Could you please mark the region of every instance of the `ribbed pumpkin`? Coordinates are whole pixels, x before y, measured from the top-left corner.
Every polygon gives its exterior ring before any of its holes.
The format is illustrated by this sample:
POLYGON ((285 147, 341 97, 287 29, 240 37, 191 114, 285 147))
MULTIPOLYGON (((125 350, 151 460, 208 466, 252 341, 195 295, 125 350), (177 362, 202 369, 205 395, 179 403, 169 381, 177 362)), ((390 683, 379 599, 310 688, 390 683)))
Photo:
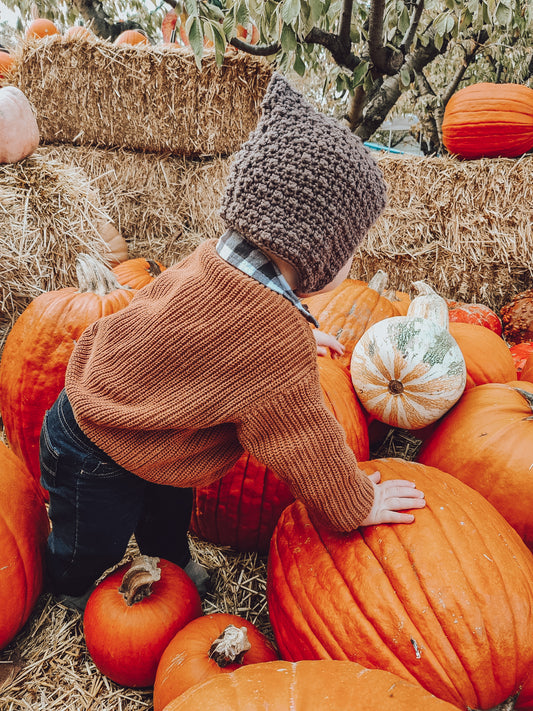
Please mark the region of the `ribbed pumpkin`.
POLYGON ((155 277, 163 272, 167 268, 157 260, 138 258, 128 259, 113 267, 113 271, 119 283, 123 285, 137 290, 151 283, 155 277))
POLYGON ((500 336, 502 335, 502 324, 498 315, 489 307, 482 304, 461 302, 445 299, 449 309, 449 322, 468 323, 483 326, 493 331, 500 336))
MULTIPOLYGON (((533 341, 525 341, 527 342, 520 343, 510 347, 510 352, 513 359, 516 370, 518 380, 522 379, 522 373, 524 368, 528 362, 529 358, 533 355, 533 341)), ((531 380, 531 376, 533 376, 533 368, 532 366, 529 376, 523 379, 527 380, 531 380)), ((529 365, 526 374, 527 376, 529 369, 529 365)), ((533 360, 531 364, 533 367, 533 360)))
POLYGON ((528 382, 533 383, 533 354, 528 357, 523 366, 520 375, 519 380, 521 381, 523 380, 528 382))
POLYGON ((131 29, 132 30, 126 30, 119 34, 114 41, 115 45, 127 44, 132 45, 148 45, 150 44, 149 40, 146 35, 139 31, 131 29))
POLYGON ((196 618, 178 631, 165 649, 159 663, 154 684, 153 699, 154 711, 161 711, 171 701, 198 683, 202 683, 212 678, 228 674, 244 666, 278 660, 278 655, 270 641, 251 623, 240 616, 222 613, 216 613, 196 618))
POLYGON ((0 442, 0 638, 0 649, 4 648, 15 636, 27 620, 42 589, 43 571, 43 553, 49 530, 48 519, 43 499, 39 489, 22 462, 6 445, 0 442))
POLYGON ((364 408, 376 419, 391 426, 414 430, 422 428, 434 422, 452 407, 464 390, 466 379, 466 368, 464 358, 458 345, 448 331, 448 309, 444 300, 423 282, 415 282, 420 292, 411 302, 406 316, 391 317, 374 324, 362 336, 354 348, 351 361, 350 371, 355 390, 364 408))
POLYGON ((516 379, 516 371, 514 362, 508 346, 503 339, 494 332, 483 326, 472 323, 453 322, 448 325, 450 333, 457 343, 465 359, 466 371, 466 389, 485 383, 505 383, 516 379))
POLYGON ((490 709, 514 694, 530 673, 533 660, 533 556, 516 533, 489 502, 476 491, 438 469, 399 459, 376 459, 359 465, 368 474, 379 469, 383 480, 410 479, 425 493, 426 507, 416 511, 414 524, 365 526, 349 534, 339 534, 313 524, 301 502, 294 502, 283 513, 274 532, 269 554, 267 592, 270 619, 282 658, 289 660, 314 659, 350 659, 370 668, 380 668, 417 683, 438 697, 461 708, 490 709))
POLYGON ((53 403, 63 387, 67 364, 75 344, 86 327, 101 317, 115 312, 126 306, 136 292, 121 286, 109 269, 89 255, 78 255, 76 267, 79 286, 44 293, 35 298, 19 317, 7 337, 0 362, 0 404, 2 418, 7 439, 14 452, 21 458, 37 481, 40 477, 39 456, 39 436, 45 412, 53 403))
POLYGON ((520 379, 503 385, 498 383, 480 385, 466 391, 455 407, 444 417, 424 444, 417 458, 422 463, 439 468, 456 477, 483 494, 515 529, 533 551, 533 480, 531 468, 533 460, 533 384, 520 379))
POLYGON ((97 586, 90 596, 84 614, 83 622, 85 639, 89 653, 100 672, 119 684, 132 687, 143 687, 153 685, 158 664, 164 651, 177 632, 188 623, 202 614, 201 600, 195 584, 179 566, 167 560, 146 556, 139 556, 129 563, 108 574, 97 586))
POLYGON ((521 84, 497 84, 482 82, 462 88, 454 94, 446 106, 442 126, 443 143, 449 152, 464 158, 471 159, 486 157, 515 157, 524 154, 533 147, 533 90, 521 84))
POLYGON ((241 668, 229 675, 219 676, 193 688, 167 705, 163 711, 205 711, 212 708, 219 711, 307 711, 457 711, 457 707, 436 698, 418 686, 404 681, 397 676, 384 671, 367 669, 353 662, 329 661, 270 662, 241 668))
MULTIPOLYGON (((220 545, 227 545, 239 551, 253 551, 263 554, 267 553, 273 529, 283 509, 294 499, 287 485, 270 469, 246 451, 225 476, 209 485, 196 488, 191 523, 191 531, 204 540, 220 545)), ((319 357, 317 361, 324 398, 327 406, 342 426, 347 436, 347 443, 358 459, 365 460, 369 455, 368 429, 363 411, 354 392, 347 369, 331 358, 319 357)))
POLYGON ((39 145, 40 137, 39 130, 32 106, 23 92, 15 86, 5 86, 0 89, 0 164, 13 163, 23 159, 32 154, 39 145))
POLYGON ((344 356, 334 354, 333 358, 349 368, 351 356, 354 347, 366 330, 375 323, 382 320, 399 314, 401 306, 397 309, 394 304, 383 293, 387 287, 388 278, 385 272, 379 270, 368 283, 353 279, 346 279, 333 291, 309 297, 303 300, 319 323, 321 330, 334 336, 345 348, 344 356))

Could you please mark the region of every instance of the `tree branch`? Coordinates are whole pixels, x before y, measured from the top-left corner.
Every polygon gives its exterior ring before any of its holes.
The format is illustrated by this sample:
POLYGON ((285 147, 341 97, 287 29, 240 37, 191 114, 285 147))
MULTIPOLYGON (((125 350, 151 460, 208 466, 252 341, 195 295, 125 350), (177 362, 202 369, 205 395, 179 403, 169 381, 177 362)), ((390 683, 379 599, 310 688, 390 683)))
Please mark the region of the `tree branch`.
POLYGON ((353 0, 343 0, 343 4, 338 35, 341 46, 345 49, 346 52, 350 52, 351 44, 350 34, 352 10, 353 10, 353 0))
POLYGON ((253 45, 235 37, 233 37, 228 43, 236 48, 244 51, 251 55, 260 56, 269 56, 280 51, 281 46, 278 42, 270 45, 253 45))
POLYGON ((418 0, 411 18, 410 25, 404 37, 400 46, 400 50, 404 56, 408 52, 409 52, 414 39, 417 28, 418 28, 424 7, 424 0, 418 0))
POLYGON ((370 58, 376 71, 382 74, 389 75, 393 75, 397 73, 402 65, 404 60, 404 54, 398 50, 385 47, 383 43, 383 22, 386 2, 383 0, 372 0, 369 13, 368 45, 370 58))
POLYGON ((307 44, 318 44, 325 47, 330 53, 335 62, 340 66, 344 67, 352 71, 358 66, 361 60, 351 52, 351 42, 347 48, 341 44, 338 34, 327 32, 319 28, 314 27, 303 40, 307 44))

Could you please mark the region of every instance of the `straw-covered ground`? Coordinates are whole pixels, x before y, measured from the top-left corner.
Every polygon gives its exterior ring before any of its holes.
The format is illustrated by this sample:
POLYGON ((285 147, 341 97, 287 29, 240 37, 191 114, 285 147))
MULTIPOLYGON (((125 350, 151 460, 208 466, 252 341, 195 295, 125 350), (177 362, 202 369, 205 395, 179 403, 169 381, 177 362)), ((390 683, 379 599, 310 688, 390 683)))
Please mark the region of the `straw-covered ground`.
MULTIPOLYGON (((152 690, 126 688, 116 684, 105 677, 96 669, 84 644, 82 614, 67 609, 47 594, 42 594, 24 628, 0 655, 0 711, 152 711, 152 690)), ((204 614, 222 612, 240 615, 254 624, 270 639, 275 642, 269 621, 266 594, 267 558, 253 553, 241 553, 191 537, 191 550, 194 558, 211 572, 212 589, 203 602, 204 614)), ((373 458, 391 456, 413 459, 421 442, 407 431, 391 429, 372 454, 373 458)), ((132 540, 122 564, 131 559, 138 550, 132 540)))

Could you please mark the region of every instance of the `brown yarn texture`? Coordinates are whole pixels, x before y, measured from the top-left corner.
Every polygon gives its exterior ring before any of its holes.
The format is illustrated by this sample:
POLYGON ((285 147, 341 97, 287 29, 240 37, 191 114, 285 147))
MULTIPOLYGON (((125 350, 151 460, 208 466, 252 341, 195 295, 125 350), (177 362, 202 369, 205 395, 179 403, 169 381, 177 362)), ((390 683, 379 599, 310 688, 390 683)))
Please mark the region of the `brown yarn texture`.
POLYGON ((277 255, 295 267, 299 278, 298 290, 303 293, 317 291, 329 283, 351 256, 383 209, 386 202, 386 187, 381 171, 360 139, 337 121, 318 112, 277 72, 269 84, 262 106, 262 115, 256 128, 236 156, 227 183, 220 214, 227 227, 235 229, 248 241, 277 255))

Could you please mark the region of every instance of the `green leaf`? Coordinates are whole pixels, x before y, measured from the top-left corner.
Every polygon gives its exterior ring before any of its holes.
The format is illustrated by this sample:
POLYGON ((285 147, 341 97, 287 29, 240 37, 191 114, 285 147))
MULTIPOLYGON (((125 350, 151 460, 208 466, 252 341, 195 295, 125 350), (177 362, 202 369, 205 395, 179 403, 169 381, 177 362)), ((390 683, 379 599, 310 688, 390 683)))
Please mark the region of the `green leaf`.
POLYGON ((241 0, 238 4, 236 9, 235 18, 237 24, 241 24, 244 28, 249 24, 250 18, 249 11, 245 1, 241 0))
POLYGON ((211 23, 210 27, 212 34, 211 38, 214 43, 215 47, 215 57, 217 66, 222 66, 224 59, 226 48, 226 38, 222 26, 218 23, 211 23))
POLYGON ((290 24, 299 16, 301 8, 301 4, 300 0, 285 0, 281 9, 281 16, 283 20, 286 24, 290 24))
POLYGON ((195 17, 191 16, 187 18, 185 27, 188 38, 195 57, 195 60, 198 67, 201 71, 201 62, 203 55, 203 29, 200 20, 195 17))
POLYGON ((197 0, 185 0, 185 10, 188 16, 198 17, 199 13, 199 9, 198 5, 197 0))
POLYGON ((406 88, 410 86, 411 82, 411 77, 409 69, 405 66, 405 65, 401 67, 400 72, 400 80, 402 84, 406 88))
POLYGON ((513 17, 512 9, 506 5, 502 2, 499 2, 495 12, 496 20, 499 25, 506 26, 510 25, 512 21, 513 17))
POLYGON ((324 10, 325 3, 322 2, 322 0, 309 0, 310 10, 310 21, 314 26, 318 20, 322 15, 322 14, 326 14, 327 10, 324 10))
POLYGON ((362 83, 364 78, 369 70, 369 62, 361 61, 357 66, 352 75, 352 80, 353 86, 357 86, 362 83))
POLYGON ((233 37, 235 33, 236 23, 234 11, 235 8, 232 8, 226 15, 222 24, 224 34, 229 38, 233 37))
POLYGON ((299 54, 296 54, 293 66, 294 71, 300 76, 304 76, 306 69, 305 62, 304 64, 303 60, 299 54))
POLYGON ((437 51, 440 51, 442 47, 444 39, 442 35, 438 34, 436 34, 434 38, 434 44, 437 51))
POLYGON ((445 0, 446 7, 451 10, 453 11, 455 8, 455 4, 454 0, 445 0))
POLYGON ((291 26, 284 24, 282 28, 281 37, 280 39, 281 43, 282 49, 287 52, 294 51, 297 46, 297 40, 296 35, 294 31, 291 26))
POLYGON ((209 3, 204 6, 206 16, 213 19, 219 21, 224 19, 224 14, 222 10, 216 5, 209 3))

